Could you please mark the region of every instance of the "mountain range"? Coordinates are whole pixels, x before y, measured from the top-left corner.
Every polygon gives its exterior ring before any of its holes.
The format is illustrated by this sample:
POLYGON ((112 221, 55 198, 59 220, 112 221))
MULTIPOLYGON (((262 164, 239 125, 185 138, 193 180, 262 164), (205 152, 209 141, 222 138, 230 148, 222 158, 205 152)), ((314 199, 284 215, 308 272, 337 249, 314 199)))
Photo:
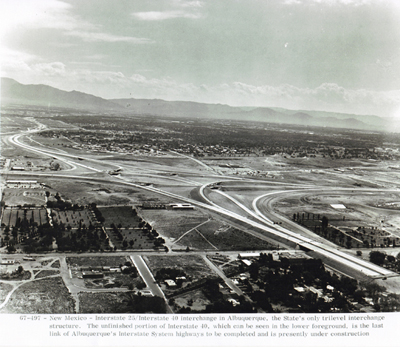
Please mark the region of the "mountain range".
POLYGON ((222 119, 256 121, 272 123, 291 124, 311 126, 318 126, 364 130, 396 131, 400 129, 393 129, 393 119, 369 115, 359 115, 320 111, 289 110, 281 108, 265 107, 234 107, 227 105, 202 103, 186 101, 167 101, 159 99, 106 99, 78 91, 65 91, 46 85, 28 85, 22 84, 12 79, 2 77, 1 82, 1 106, 14 105, 27 105, 51 108, 64 108, 84 110, 95 112, 133 114, 178 117, 188 117, 212 119, 222 119))

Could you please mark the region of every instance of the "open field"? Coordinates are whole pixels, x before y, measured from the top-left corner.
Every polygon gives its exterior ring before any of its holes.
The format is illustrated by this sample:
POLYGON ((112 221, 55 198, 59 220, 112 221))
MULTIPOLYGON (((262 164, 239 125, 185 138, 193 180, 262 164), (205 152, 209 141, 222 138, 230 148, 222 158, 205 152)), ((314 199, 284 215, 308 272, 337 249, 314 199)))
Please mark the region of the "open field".
POLYGON ((210 217, 207 213, 199 209, 189 210, 170 210, 142 209, 141 213, 145 219, 149 221, 151 225, 163 235, 167 241, 167 243, 172 249, 189 247, 194 249, 223 250, 269 249, 273 246, 267 242, 252 236, 226 223, 210 217))
POLYGON ((121 296, 121 293, 79 293, 79 313, 83 314, 94 313, 115 313, 119 305, 122 305, 123 296, 121 296))
POLYGON ((28 280, 32 277, 32 273, 29 271, 23 271, 20 273, 16 271, 12 271, 14 272, 9 273, 11 272, 1 273, 0 275, 0 279, 4 281, 21 281, 28 280))
POLYGON ((5 299, 7 295, 13 288, 13 286, 9 284, 1 282, 0 285, 0 303, 2 303, 5 299))
POLYGON ((4 308, 0 310, 0 313, 29 314, 49 314, 74 313, 74 301, 68 291, 61 277, 57 277, 53 278, 47 278, 33 281, 23 284, 18 288, 4 308))
POLYGON ((40 272, 35 275, 35 279, 38 279, 50 276, 56 275, 60 273, 58 270, 41 270, 40 272))
POLYGON ((396 193, 377 192, 372 193, 366 192, 357 194, 346 192, 339 194, 293 194, 291 198, 277 198, 274 202, 274 207, 278 212, 283 214, 292 219, 295 214, 297 221, 309 228, 311 230, 321 234, 321 221, 322 217, 327 217, 329 226, 326 237, 338 244, 345 247, 357 248, 366 247, 387 247, 395 245, 400 246, 400 220, 396 208, 386 208, 386 206, 394 207, 396 201, 400 201, 400 196, 396 193))
POLYGON ((45 206, 45 192, 43 189, 39 189, 19 188, 15 189, 5 188, 3 191, 3 199, 7 202, 6 206, 13 206, 13 207, 26 205, 41 206, 45 206))
POLYGON ((79 313, 85 314, 86 313, 165 313, 165 305, 160 297, 153 297, 137 296, 132 293, 117 293, 105 292, 103 293, 80 293, 79 296, 80 306, 79 313))

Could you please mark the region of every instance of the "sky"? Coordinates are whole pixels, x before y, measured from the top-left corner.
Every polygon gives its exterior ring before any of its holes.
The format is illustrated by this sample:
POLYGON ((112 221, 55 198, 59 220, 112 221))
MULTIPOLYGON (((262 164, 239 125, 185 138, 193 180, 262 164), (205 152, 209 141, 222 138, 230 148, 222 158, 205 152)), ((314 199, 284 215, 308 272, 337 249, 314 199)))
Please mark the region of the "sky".
POLYGON ((234 106, 261 106, 377 115, 400 118, 400 1, 390 0, 151 0, 0 0, 1 76, 13 78, 23 84, 45 84, 65 90, 76 90, 107 98, 138 98, 193 101, 228 104, 234 106))

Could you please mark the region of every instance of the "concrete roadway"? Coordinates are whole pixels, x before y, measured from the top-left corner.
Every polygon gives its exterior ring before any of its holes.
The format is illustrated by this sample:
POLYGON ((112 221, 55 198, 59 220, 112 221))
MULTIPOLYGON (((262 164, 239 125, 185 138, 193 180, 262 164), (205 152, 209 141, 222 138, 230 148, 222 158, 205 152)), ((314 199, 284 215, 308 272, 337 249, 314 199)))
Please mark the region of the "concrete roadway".
POLYGON ((206 264, 216 273, 222 278, 228 287, 238 295, 241 296, 241 295, 245 295, 241 289, 234 284, 232 280, 227 277, 223 272, 223 271, 219 269, 216 265, 209 260, 206 255, 203 255, 202 257, 206 264))
MULTIPOLYGON (((274 226, 268 225, 268 221, 258 215, 258 222, 218 206, 214 206, 191 199, 150 186, 145 187, 125 180, 121 177, 114 177, 108 177, 111 182, 118 181, 126 185, 146 190, 176 199, 188 202, 192 204, 212 211, 223 215, 236 221, 244 223, 250 227, 255 228, 261 231, 250 231, 248 232, 259 238, 264 238, 263 232, 275 236, 282 240, 286 240, 289 244, 303 244, 311 250, 321 254, 325 258, 333 260, 335 264, 340 263, 366 276, 372 277, 381 276, 392 276, 394 273, 348 255, 335 249, 330 246, 303 236, 282 227, 277 228, 274 226)), ((46 155, 56 157, 60 156, 59 152, 54 153, 50 151, 45 151, 23 144, 17 139, 24 134, 11 136, 10 141, 13 145, 19 146, 25 149, 46 155)), ((85 165, 77 161, 78 158, 72 155, 67 155, 68 161, 72 161, 74 164, 96 172, 102 172, 99 169, 85 165)), ((95 164, 102 163, 100 160, 86 159, 95 164)), ((255 213, 249 214, 254 218, 255 213)), ((207 200, 204 194, 201 195, 207 200)))
POLYGON ((147 265, 143 259, 141 255, 131 255, 130 257, 132 261, 136 267, 140 275, 146 284, 146 286, 150 289, 154 296, 155 295, 164 298, 167 302, 165 295, 156 282, 156 281, 147 265))
MULTIPOLYGON (((330 266, 337 268, 341 271, 347 273, 351 276, 361 279, 372 278, 384 278, 388 277, 399 276, 398 274, 363 260, 340 251, 336 245, 333 248, 328 242, 320 241, 316 241, 309 237, 301 235, 288 229, 278 225, 266 225, 249 219, 230 212, 231 216, 239 220, 247 220, 247 224, 265 231, 281 240, 286 240, 289 244, 302 246, 313 252, 313 255, 325 261, 328 261, 330 266)), ((205 200, 209 200, 205 192, 205 185, 200 189, 200 193, 205 200)), ((221 208, 224 214, 229 214, 229 212, 225 209, 221 208)), ((230 201, 236 201, 231 196, 230 201)), ((241 205, 238 201, 236 205, 240 206, 241 205)), ((254 213, 249 214, 254 218, 254 213)), ((260 232, 256 232, 256 234, 261 234, 260 232)), ((334 191, 338 191, 336 187, 334 191)), ((244 211, 248 211, 247 207, 244 211)), ((352 190, 356 189, 348 189, 352 190)))

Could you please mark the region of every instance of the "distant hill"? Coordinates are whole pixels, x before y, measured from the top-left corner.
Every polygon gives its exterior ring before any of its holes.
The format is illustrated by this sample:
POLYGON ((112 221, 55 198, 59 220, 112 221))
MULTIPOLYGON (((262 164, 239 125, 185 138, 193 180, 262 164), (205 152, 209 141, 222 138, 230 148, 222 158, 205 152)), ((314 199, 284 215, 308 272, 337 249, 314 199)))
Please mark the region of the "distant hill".
POLYGON ((109 100, 89 94, 76 91, 65 91, 45 85, 25 85, 9 78, 1 78, 1 105, 16 104, 49 107, 59 107, 102 112, 111 112, 127 114, 154 115, 162 116, 213 119, 223 119, 257 121, 272 123, 291 124, 310 126, 318 126, 367 130, 386 130, 393 131, 393 120, 369 115, 358 115, 321 111, 290 110, 281 108, 255 107, 235 107, 219 104, 210 104, 186 101, 167 101, 159 99, 113 99, 109 100))
POLYGON ((45 85, 27 85, 21 84, 12 79, 6 78, 1 78, 1 101, 3 105, 12 103, 17 104, 51 107, 61 107, 94 110, 107 109, 105 110, 122 109, 120 105, 115 104, 105 99, 88 94, 76 91, 67 92, 45 85))

